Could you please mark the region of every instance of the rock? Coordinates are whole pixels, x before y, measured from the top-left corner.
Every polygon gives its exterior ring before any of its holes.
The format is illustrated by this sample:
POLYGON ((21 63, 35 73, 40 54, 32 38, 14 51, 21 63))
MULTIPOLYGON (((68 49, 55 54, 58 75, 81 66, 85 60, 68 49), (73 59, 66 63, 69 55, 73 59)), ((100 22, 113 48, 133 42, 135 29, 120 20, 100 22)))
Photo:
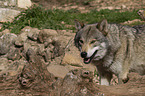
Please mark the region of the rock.
POLYGON ((13 18, 16 17, 22 10, 23 9, 21 8, 26 9, 32 5, 31 0, 0 0, 0 22, 11 22, 15 19, 13 18))
POLYGON ((22 47, 28 38, 35 41, 37 40, 39 32, 41 31, 36 28, 32 28, 28 26, 26 26, 26 27, 22 29, 20 34, 19 34, 15 43, 16 46, 22 47))
POLYGON ((15 44, 16 46, 20 47, 24 46, 25 41, 27 40, 27 36, 28 32, 26 31, 24 32, 21 33, 21 35, 20 33, 16 39, 15 44))
POLYGON ((126 7, 126 5, 121 5, 121 9, 125 9, 126 7))
POLYGON ((56 31, 51 29, 44 29, 40 31, 38 38, 41 43, 44 43, 47 39, 48 38, 51 36, 55 36, 58 35, 56 31))
POLYGON ((0 58, 0 74, 1 72, 2 71, 7 70, 9 65, 9 63, 7 59, 8 58, 0 58))
POLYGON ((29 32, 33 29, 31 28, 33 27, 28 26, 24 27, 21 31, 21 33, 24 32, 29 32))
MULTIPOLYGON (((50 45, 49 43, 47 48, 45 48, 44 53, 45 54, 43 54, 46 62, 48 62, 50 60, 55 59, 55 57, 59 57, 59 56, 63 55, 64 51, 64 50, 63 46, 62 48, 60 42, 58 41, 53 41, 53 43, 52 41, 50 45)), ((46 47, 45 44, 44 46, 46 47)))
POLYGON ((82 67, 83 67, 83 66, 82 62, 79 61, 81 60, 72 54, 66 53, 62 61, 62 64, 66 65, 69 64, 73 66, 82 67))
POLYGON ((119 24, 129 25, 140 22, 141 23, 145 22, 143 21, 142 21, 139 19, 135 19, 131 21, 126 21, 122 23, 119 24))
POLYGON ((25 60, 19 60, 17 61, 17 60, 13 62, 14 63, 10 63, 12 64, 8 66, 7 70, 6 70, 2 73, 7 74, 7 78, 9 76, 14 76, 21 72, 23 68, 27 63, 25 60))
POLYGON ((66 77, 64 76, 71 70, 68 70, 65 66, 57 65, 49 65, 47 68, 48 71, 56 77, 62 78, 66 77))
POLYGON ((68 73, 67 74, 63 80, 61 91, 61 92, 60 96, 99 96, 97 95, 98 91, 98 88, 96 88, 95 84, 92 82, 93 74, 92 72, 85 70, 73 70, 68 73))
POLYGON ((9 70, 14 70, 18 72, 21 72, 24 66, 24 65, 28 65, 28 61, 25 60, 25 59, 21 59, 19 60, 15 60, 11 66, 10 65, 9 70))
POLYGON ((20 11, 12 9, 6 8, 0 8, 0 14, 1 12, 0 17, 0 22, 9 22, 7 21, 11 22, 12 22, 12 21, 16 15, 17 16, 20 12, 20 11))
POLYGON ((27 51, 28 51, 29 48, 33 49, 36 53, 41 55, 42 56, 44 55, 42 54, 44 51, 44 44, 39 44, 36 42, 29 40, 28 40, 24 43, 23 52, 23 56, 25 57, 27 56, 25 56, 27 51))
POLYGON ((1 32, 0 33, 0 37, 5 34, 10 33, 10 30, 6 29, 1 32))
POLYGON ((47 62, 52 59, 51 55, 52 57, 53 47, 55 46, 51 45, 49 45, 49 47, 44 50, 43 55, 46 62, 47 62), (52 46, 52 48, 50 47, 52 46))
POLYGON ((66 35, 68 36, 63 36, 64 34, 63 35, 59 35, 57 38, 56 42, 59 42, 61 46, 59 46, 65 48, 67 46, 68 47, 72 45, 74 40, 73 39, 75 38, 71 38, 74 36, 70 36, 66 35), (65 38, 65 39, 64 40, 64 38, 65 38))
POLYGON ((55 57, 61 56, 64 52, 65 51, 63 46, 61 45, 60 41, 54 41, 55 42, 52 42, 53 47, 54 46, 52 53, 53 53, 51 57, 52 57, 53 60, 55 57))
POLYGON ((53 40, 51 38, 47 38, 45 42, 44 43, 45 48, 46 48, 50 45, 48 44, 52 44, 53 40))
POLYGON ((0 41, 0 55, 3 55, 9 52, 10 48, 14 43, 16 39, 17 35, 16 35, 12 33, 7 33, 9 34, 5 34, 1 36, 0 41))
POLYGON ((116 9, 112 6, 107 6, 109 7, 102 7, 97 10, 107 9, 111 10, 116 9))
POLYGON ((15 6, 17 2, 15 1, 17 0, 1 0, 0 3, 1 6, 15 6))
POLYGON ((20 49, 15 49, 17 48, 12 47, 10 51, 7 56, 8 60, 13 60, 14 61, 15 60, 19 60, 21 57, 20 49))
POLYGON ((72 8, 70 9, 75 9, 79 7, 75 5, 70 7, 72 8))
POLYGON ((28 89, 30 88, 36 90, 40 92, 42 91, 44 92, 43 88, 44 90, 44 88, 48 91, 46 92, 50 91, 49 89, 54 81, 54 76, 48 72, 46 66, 41 60, 40 56, 37 55, 33 49, 29 48, 27 52, 26 53, 28 62, 30 63, 28 64, 23 68, 22 72, 18 75, 18 79, 19 85, 23 88, 28 88, 28 89))
POLYGON ((40 30, 37 29, 39 28, 31 28, 29 32, 28 33, 28 37, 32 40, 36 41, 38 37, 38 35, 40 31, 40 30))
POLYGON ((32 5, 31 0, 17 0, 18 7, 26 9, 32 5))

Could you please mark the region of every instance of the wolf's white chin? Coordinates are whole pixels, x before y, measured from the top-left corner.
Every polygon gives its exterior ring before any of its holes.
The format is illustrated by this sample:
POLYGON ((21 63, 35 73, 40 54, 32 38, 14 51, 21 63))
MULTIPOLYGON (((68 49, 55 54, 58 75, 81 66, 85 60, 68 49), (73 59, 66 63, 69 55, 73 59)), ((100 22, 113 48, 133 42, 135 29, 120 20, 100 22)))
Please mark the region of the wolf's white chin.
POLYGON ((104 50, 102 50, 98 51, 96 55, 94 56, 93 60, 100 60, 101 59, 106 55, 107 51, 105 48, 104 50))

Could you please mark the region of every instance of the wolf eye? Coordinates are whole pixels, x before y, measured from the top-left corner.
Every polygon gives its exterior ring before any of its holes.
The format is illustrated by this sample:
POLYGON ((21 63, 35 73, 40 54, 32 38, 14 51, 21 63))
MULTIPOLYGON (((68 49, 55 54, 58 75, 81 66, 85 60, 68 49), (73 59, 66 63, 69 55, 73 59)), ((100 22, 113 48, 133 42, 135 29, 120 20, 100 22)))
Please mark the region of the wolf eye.
POLYGON ((79 40, 79 43, 82 44, 83 44, 83 40, 79 40))
POLYGON ((95 39, 90 42, 92 44, 96 42, 96 39, 95 39))

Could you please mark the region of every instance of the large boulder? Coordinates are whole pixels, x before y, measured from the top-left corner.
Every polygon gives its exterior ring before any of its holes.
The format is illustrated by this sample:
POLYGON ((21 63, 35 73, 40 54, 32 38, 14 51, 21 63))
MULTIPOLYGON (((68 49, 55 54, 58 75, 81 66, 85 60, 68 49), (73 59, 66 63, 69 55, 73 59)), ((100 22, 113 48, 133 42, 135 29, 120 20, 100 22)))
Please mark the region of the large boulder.
POLYGON ((5 34, 10 33, 10 30, 6 29, 1 32, 0 33, 0 37, 5 34))
MULTIPOLYGON (((93 82, 93 73, 89 71, 85 70, 73 70, 68 73, 67 74, 63 80, 61 90, 60 96, 98 96, 97 93, 98 95, 99 88, 97 88, 93 82)), ((102 96, 104 95, 99 95, 102 96)))
POLYGON ((32 5, 32 4, 31 0, 17 0, 18 7, 26 9, 32 5))
POLYGON ((9 22, 7 21, 11 22, 14 18, 16 16, 21 12, 18 10, 16 10, 8 8, 0 8, 0 14, 1 12, 0 17, 0 22, 9 22))
POLYGON ((44 29, 42 30, 41 30, 38 36, 38 38, 41 43, 44 43, 46 41, 50 41, 49 38, 53 36, 53 37, 57 35, 58 35, 57 31, 50 29, 44 29))
POLYGON ((7 56, 8 60, 14 60, 12 61, 16 60, 19 60, 21 57, 21 50, 17 48, 13 47, 12 47, 7 56))
POLYGON ((40 30, 37 29, 39 28, 30 28, 30 29, 28 33, 28 38, 30 38, 32 40, 37 41, 38 35, 40 31, 40 30))
POLYGON ((31 0, 0 0, 0 22, 12 22, 14 18, 15 17, 20 14, 20 12, 23 10, 21 9, 26 9, 32 5, 31 0))
POLYGON ((7 70, 9 65, 10 65, 9 60, 8 62, 7 58, 0 58, 0 73, 5 70, 7 70))
POLYGON ((18 36, 12 33, 7 33, 9 34, 5 34, 0 37, 0 55, 4 55, 4 54, 8 53, 11 47, 11 45, 12 47, 17 37, 18 36))
POLYGON ((59 65, 52 65, 52 64, 48 66, 47 69, 48 71, 56 77, 62 78, 63 79, 70 70, 68 69, 67 68, 67 67, 59 65))

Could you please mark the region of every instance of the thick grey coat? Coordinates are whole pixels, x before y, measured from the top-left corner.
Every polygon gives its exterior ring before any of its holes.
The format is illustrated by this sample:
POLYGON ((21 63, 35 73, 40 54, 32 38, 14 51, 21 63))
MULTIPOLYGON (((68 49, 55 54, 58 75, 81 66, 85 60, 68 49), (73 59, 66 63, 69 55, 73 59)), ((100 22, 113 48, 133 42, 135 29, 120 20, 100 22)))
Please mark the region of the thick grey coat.
POLYGON ((99 73, 100 79, 100 84, 103 85, 109 85, 112 78, 112 74, 118 75, 119 83, 125 82, 127 79, 127 75, 129 71, 137 72, 142 75, 144 75, 145 73, 145 25, 142 25, 131 27, 115 24, 108 24, 107 20, 102 21, 98 23, 94 24, 83 25, 85 24, 78 22, 80 21, 76 21, 76 25, 77 31, 75 38, 75 43, 76 47, 78 47, 81 52, 81 54, 85 52, 87 54, 92 54, 88 52, 93 52, 92 49, 95 50, 91 47, 96 47, 96 50, 92 57, 80 55, 84 58, 84 62, 85 62, 90 58, 89 60, 94 64, 95 64, 99 73), (103 42, 105 42, 105 43, 103 47, 103 42), (97 40, 95 41, 90 41, 92 40, 97 40), (99 56, 97 57, 94 56, 99 56))

